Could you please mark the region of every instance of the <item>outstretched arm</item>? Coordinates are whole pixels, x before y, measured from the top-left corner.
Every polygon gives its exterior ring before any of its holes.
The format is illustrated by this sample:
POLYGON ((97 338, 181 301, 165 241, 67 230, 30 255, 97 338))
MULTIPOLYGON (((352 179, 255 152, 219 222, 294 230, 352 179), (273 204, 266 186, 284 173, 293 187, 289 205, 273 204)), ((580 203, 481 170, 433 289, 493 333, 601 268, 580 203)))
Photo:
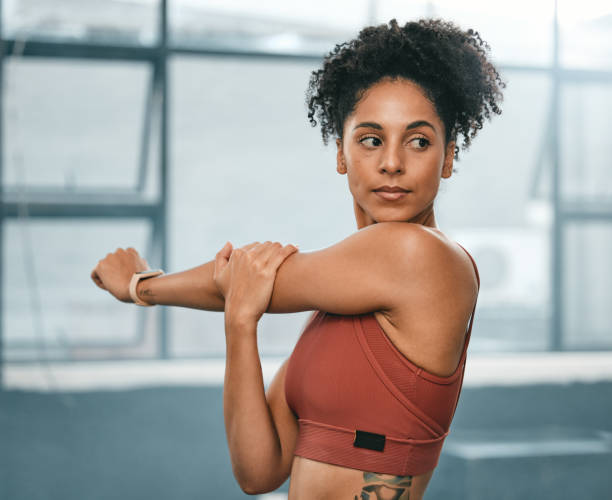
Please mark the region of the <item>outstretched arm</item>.
POLYGON ((215 285, 213 279, 214 259, 201 265, 185 271, 165 275, 138 282, 137 293, 140 298, 148 303, 166 305, 177 306, 214 311, 224 311, 224 298, 215 285))
MULTIPOLYGON (((137 287, 137 294, 144 301, 151 304, 178 306, 214 311, 224 311, 224 298, 215 284, 213 278, 215 261, 211 260, 199 266, 180 272, 165 275, 140 281, 137 287)), ((129 284, 132 274, 137 271, 146 270, 148 266, 145 260, 141 258, 136 250, 132 248, 123 249, 119 248, 114 253, 110 253, 96 265, 91 274, 91 278, 98 287, 108 291, 119 300, 125 302, 132 302, 128 289, 129 284)))
MULTIPOLYGON (((427 287, 432 285, 431 276, 447 268, 448 250, 433 233, 417 224, 401 222, 383 222, 365 227, 332 246, 319 250, 293 253, 279 267, 267 313, 288 313, 319 309, 338 314, 360 314, 380 310, 390 310, 427 291, 427 287)), ((137 291, 140 297, 148 303, 179 306, 223 312, 224 298, 213 281, 214 259, 197 267, 181 272, 140 281, 137 291)), ((119 250, 103 259, 92 273, 92 277, 101 288, 107 289, 120 300, 130 302, 127 286, 132 273, 143 268, 136 269, 133 265, 135 249, 119 250), (122 285, 116 284, 118 280, 105 278, 112 275, 110 271, 121 267, 125 268, 122 285)), ((432 295, 439 290, 431 290, 432 295)))

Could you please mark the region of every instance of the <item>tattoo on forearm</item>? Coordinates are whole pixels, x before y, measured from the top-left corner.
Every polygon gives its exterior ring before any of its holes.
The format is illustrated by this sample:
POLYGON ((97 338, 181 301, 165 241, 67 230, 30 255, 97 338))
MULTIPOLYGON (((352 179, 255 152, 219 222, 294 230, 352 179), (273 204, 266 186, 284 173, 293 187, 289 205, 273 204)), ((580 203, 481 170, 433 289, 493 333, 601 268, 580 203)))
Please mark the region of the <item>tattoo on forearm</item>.
POLYGON ((381 474, 369 472, 364 472, 363 475, 365 484, 363 486, 359 496, 355 495, 353 500, 409 500, 410 490, 412 480, 412 476, 394 476, 386 474, 381 474))
POLYGON ((140 296, 143 297, 152 297, 154 296, 153 292, 149 289, 144 289, 140 291, 140 296))

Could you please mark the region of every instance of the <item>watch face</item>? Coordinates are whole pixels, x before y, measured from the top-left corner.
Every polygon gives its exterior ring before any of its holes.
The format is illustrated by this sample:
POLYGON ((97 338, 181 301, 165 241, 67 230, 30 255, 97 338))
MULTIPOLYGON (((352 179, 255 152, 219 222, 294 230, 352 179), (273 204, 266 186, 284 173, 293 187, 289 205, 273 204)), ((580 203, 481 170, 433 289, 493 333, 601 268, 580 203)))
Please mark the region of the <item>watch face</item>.
POLYGON ((143 274, 147 274, 160 272, 160 270, 145 270, 141 271, 135 272, 135 274, 139 274, 139 275, 143 274))

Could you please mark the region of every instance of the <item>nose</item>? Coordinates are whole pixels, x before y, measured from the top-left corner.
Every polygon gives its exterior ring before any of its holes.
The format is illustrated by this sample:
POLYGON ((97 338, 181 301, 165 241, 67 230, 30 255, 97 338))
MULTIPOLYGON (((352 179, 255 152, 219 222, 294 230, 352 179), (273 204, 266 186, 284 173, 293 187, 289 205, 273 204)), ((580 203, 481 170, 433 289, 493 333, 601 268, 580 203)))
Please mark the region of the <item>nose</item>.
POLYGON ((391 173, 389 174, 399 173, 403 172, 404 168, 403 159, 399 148, 392 145, 388 145, 385 149, 381 159, 379 170, 382 173, 391 173))

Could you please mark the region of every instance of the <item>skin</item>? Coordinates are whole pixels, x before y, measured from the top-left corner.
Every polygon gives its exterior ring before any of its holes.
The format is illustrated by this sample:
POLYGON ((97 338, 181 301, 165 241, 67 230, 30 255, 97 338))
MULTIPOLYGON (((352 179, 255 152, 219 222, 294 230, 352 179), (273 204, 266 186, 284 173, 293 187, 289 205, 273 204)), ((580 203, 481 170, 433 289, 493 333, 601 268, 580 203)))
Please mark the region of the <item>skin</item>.
MULTIPOLYGON (((276 242, 256 242, 236 250, 229 242, 216 254, 215 259, 196 268, 143 281, 137 289, 138 296, 151 303, 173 305, 225 312, 226 368, 224 391, 224 416, 234 475, 244 491, 255 495, 275 490, 291 475, 289 499, 421 499, 432 473, 402 477, 356 470, 294 456, 298 424, 284 397, 285 361, 265 392, 257 346, 257 323, 262 314, 322 310, 337 314, 360 314, 372 312, 386 335, 409 360, 431 373, 444 376, 455 372, 464 342, 466 325, 478 292, 473 266, 465 252, 437 228, 433 206, 441 179, 451 177, 454 143, 444 144, 444 127, 433 105, 418 86, 409 81, 384 79, 368 89, 344 124, 342 139, 337 141, 337 173, 347 176, 358 231, 328 248, 304 253, 276 242), (373 191, 381 185, 398 185, 411 191, 400 200, 386 201, 373 191), (405 128, 416 121, 430 123, 411 128, 405 128)), ((91 273, 95 283, 121 300, 130 301, 127 285, 133 272, 148 267, 134 249, 118 250, 102 259, 91 273)))
MULTIPOLYGON (((358 228, 389 221, 405 221, 428 227, 439 233, 435 219, 434 204, 441 178, 451 178, 455 142, 444 143, 445 128, 433 105, 418 85, 406 80, 384 79, 369 89, 344 124, 342 139, 337 139, 337 173, 347 176, 348 186, 353 197, 354 212, 358 228), (398 185, 412 192, 400 200, 389 201, 380 199, 371 189, 380 185, 398 185)), ((363 499, 420 499, 432 475, 428 473, 413 477, 404 477, 356 471, 296 456, 292 470, 291 498, 307 497, 300 490, 312 492, 302 481, 310 481, 314 478, 327 478, 327 482, 338 484, 338 491, 346 490, 346 498, 363 499), (354 492, 353 498, 349 494, 349 489, 354 492)), ((276 390, 276 399, 283 399, 282 380, 270 390, 276 390)), ((284 376, 286 366, 282 366, 280 379, 284 376)), ((401 315, 395 315, 395 322, 399 323, 401 315)))
POLYGON ((437 229, 434 212, 434 201, 442 178, 451 178, 455 141, 444 144, 444 126, 433 105, 426 97, 418 85, 406 80, 383 79, 368 90, 343 126, 343 139, 337 139, 337 173, 348 176, 348 185, 353 197, 354 210, 358 228, 383 221, 406 221, 437 229), (413 191, 404 200, 389 202, 372 193, 372 188, 383 184, 396 185, 413 191), (406 126, 415 122, 428 122, 433 127, 423 124, 406 130, 406 126))

